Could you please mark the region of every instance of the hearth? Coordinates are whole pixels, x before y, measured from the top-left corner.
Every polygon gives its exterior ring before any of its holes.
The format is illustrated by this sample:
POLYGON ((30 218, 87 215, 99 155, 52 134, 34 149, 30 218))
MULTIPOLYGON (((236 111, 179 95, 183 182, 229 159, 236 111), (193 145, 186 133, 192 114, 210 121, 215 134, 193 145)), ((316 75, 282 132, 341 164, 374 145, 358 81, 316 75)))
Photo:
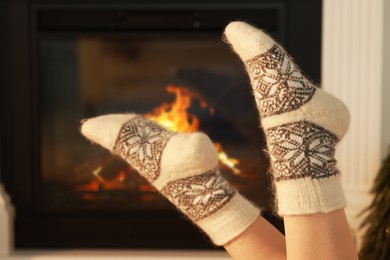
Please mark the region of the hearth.
MULTIPOLYGON (((96 145, 88 142, 79 133, 80 120, 102 114, 133 112, 144 114, 169 128, 179 131, 202 131, 210 135, 218 150, 223 175, 248 198, 264 209, 271 211, 272 199, 267 157, 262 151, 264 143, 247 77, 238 59, 221 39, 223 28, 230 20, 246 20, 264 29, 285 45, 312 78, 319 81, 320 3, 310 4, 306 1, 250 1, 238 4, 231 2, 209 4, 181 2, 167 4, 147 3, 101 3, 62 1, 27 1, 9 5, 10 45, 13 51, 6 54, 12 64, 11 72, 6 79, 11 83, 2 96, 3 105, 11 112, 1 116, 10 123, 2 127, 1 179, 12 198, 16 208, 15 231, 15 244, 17 248, 212 248, 207 239, 202 235, 141 177, 123 161, 96 145), (295 12, 303 2, 319 17, 308 25, 295 12), (296 36, 308 34, 303 41, 296 36)), ((265 212, 266 217, 280 229, 282 221, 265 212)))

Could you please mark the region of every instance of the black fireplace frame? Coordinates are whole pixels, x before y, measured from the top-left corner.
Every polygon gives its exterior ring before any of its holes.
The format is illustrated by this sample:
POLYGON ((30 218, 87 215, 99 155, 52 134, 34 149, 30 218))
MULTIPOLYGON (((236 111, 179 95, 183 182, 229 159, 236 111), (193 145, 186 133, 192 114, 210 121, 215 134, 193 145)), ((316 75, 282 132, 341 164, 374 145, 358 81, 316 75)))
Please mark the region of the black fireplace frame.
MULTIPOLYGON (((39 195, 40 158, 39 109, 39 82, 37 48, 37 27, 42 25, 42 21, 37 21, 38 13, 50 10, 104 10, 111 9, 118 10, 117 17, 120 21, 127 11, 143 11, 163 12, 183 10, 190 15, 201 12, 211 12, 217 10, 252 10, 268 8, 276 8, 283 14, 279 21, 282 34, 280 39, 299 65, 314 81, 319 82, 320 78, 321 43, 321 0, 239 1, 167 1, 163 4, 159 1, 109 1, 97 0, 93 1, 57 0, 22 0, 16 1, 8 0, 0 4, 0 39, 7 39, 0 42, 0 56, 5 58, 0 62, 1 102, 1 181, 10 195, 17 211, 14 223, 16 248, 153 248, 210 249, 214 248, 201 233, 181 215, 167 212, 158 212, 146 214, 141 212, 133 212, 109 214, 100 211, 98 217, 89 215, 81 216, 78 212, 58 214, 43 213, 38 210, 37 199, 39 195), (155 222, 157 213, 159 222, 155 222)), ((223 30, 210 23, 210 31, 223 30)), ((116 28, 120 31, 127 28, 116 28)), ((195 32, 198 28, 192 28, 195 32)))

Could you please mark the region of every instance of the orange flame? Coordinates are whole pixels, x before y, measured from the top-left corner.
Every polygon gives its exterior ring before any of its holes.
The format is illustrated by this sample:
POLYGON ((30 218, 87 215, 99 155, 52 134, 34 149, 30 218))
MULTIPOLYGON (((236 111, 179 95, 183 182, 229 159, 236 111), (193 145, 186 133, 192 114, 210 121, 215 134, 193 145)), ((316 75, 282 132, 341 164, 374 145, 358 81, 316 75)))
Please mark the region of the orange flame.
MULTIPOLYGON (((169 85, 166 89, 168 93, 175 94, 175 100, 171 103, 164 103, 156 108, 150 113, 145 116, 148 118, 156 122, 166 128, 173 131, 191 133, 199 130, 200 121, 197 117, 187 112, 191 105, 194 99, 198 100, 201 108, 206 109, 208 106, 205 100, 198 94, 190 91, 188 88, 169 85)), ((242 171, 236 166, 240 163, 237 159, 231 158, 224 152, 220 143, 215 144, 218 154, 219 161, 224 165, 231 169, 233 173, 238 174, 242 171)), ((213 116, 214 112, 214 108, 209 107, 209 111, 213 116)))
MULTIPOLYGON (((175 94, 176 98, 173 103, 164 103, 158 107, 154 109, 151 113, 147 114, 146 117, 158 123, 168 129, 173 131, 190 133, 199 130, 199 119, 192 115, 187 112, 187 109, 191 107, 192 100, 196 99, 199 101, 201 108, 205 108, 208 106, 205 100, 198 94, 192 92, 188 89, 184 87, 177 87, 170 85, 166 87, 167 93, 175 94)), ((213 114, 214 113, 214 109, 210 107, 210 113, 213 114)))

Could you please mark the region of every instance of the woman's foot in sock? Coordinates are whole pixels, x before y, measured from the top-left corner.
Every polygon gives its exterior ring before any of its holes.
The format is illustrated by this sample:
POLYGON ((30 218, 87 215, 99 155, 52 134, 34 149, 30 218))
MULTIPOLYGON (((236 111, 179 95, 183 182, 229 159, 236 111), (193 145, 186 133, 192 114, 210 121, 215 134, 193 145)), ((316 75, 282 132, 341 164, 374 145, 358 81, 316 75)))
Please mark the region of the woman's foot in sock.
POLYGON ((217 154, 214 146, 210 140, 205 134, 199 133, 183 134, 169 131, 155 123, 138 115, 132 114, 114 114, 96 117, 84 121, 81 127, 82 134, 92 141, 99 144, 124 159, 154 186, 181 211, 210 236, 213 242, 218 245, 223 245, 237 237, 249 227, 259 215, 259 210, 239 194, 220 174, 217 166, 218 162, 217 154))
POLYGON ((334 158, 335 146, 347 131, 349 123, 349 113, 347 108, 340 100, 318 88, 304 76, 287 52, 268 35, 262 31, 244 22, 232 22, 225 29, 225 37, 235 51, 243 61, 251 81, 253 92, 259 112, 262 126, 266 135, 268 150, 275 182, 278 204, 278 211, 280 215, 297 215, 331 211, 344 207, 345 203, 343 192, 339 180, 339 172, 335 166, 336 162, 334 158))

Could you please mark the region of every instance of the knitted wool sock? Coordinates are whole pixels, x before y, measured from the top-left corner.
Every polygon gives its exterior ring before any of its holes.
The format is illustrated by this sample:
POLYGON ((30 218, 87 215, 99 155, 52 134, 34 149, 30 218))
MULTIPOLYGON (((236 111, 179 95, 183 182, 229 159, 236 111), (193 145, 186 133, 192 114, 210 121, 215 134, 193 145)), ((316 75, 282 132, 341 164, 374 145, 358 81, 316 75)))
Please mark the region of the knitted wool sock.
POLYGON ((278 203, 278 211, 280 215, 298 215, 332 211, 345 206, 345 199, 339 179, 339 172, 335 166, 336 162, 334 158, 335 146, 346 132, 349 124, 349 113, 345 105, 338 99, 318 88, 306 78, 302 74, 289 55, 269 36, 260 30, 242 22, 232 22, 226 27, 224 36, 243 61, 250 78, 255 100, 260 114, 261 124, 265 132, 278 203))
POLYGON ((255 207, 230 186, 228 182, 221 176, 217 167, 218 160, 215 147, 207 136, 201 133, 184 134, 171 132, 155 123, 135 114, 115 114, 96 117, 83 122, 81 129, 82 134, 92 141, 97 143, 121 157, 134 167, 137 171, 157 188, 161 193, 205 232, 206 232, 216 245, 223 245, 235 238, 247 229, 259 215, 259 210, 255 207))

